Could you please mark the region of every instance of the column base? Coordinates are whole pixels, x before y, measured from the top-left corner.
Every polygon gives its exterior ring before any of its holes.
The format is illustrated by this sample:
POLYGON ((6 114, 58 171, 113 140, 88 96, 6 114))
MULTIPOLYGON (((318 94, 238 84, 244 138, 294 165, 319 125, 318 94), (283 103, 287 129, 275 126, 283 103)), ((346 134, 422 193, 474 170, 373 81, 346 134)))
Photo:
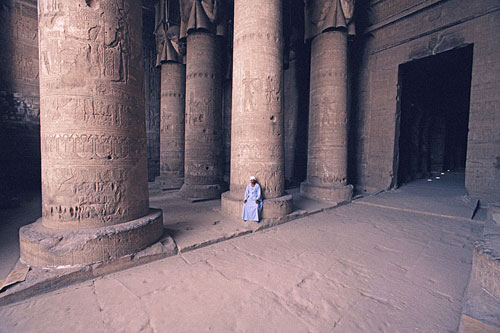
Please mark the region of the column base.
POLYGON ((120 224, 99 228, 76 230, 68 231, 48 228, 42 225, 42 218, 31 224, 22 227, 19 232, 20 242, 21 261, 32 266, 53 267, 64 266, 87 265, 107 261, 140 251, 158 240, 163 235, 163 224, 162 211, 158 209, 150 209, 149 214, 141 218, 120 224))
POLYGON ((176 189, 180 189, 182 186, 184 182, 184 178, 182 177, 173 177, 165 175, 161 175, 157 177, 156 176, 155 182, 158 186, 159 188, 163 190, 176 189))
POLYGON ((335 187, 337 186, 326 187, 313 185, 307 182, 301 183, 300 190, 301 194, 311 199, 318 200, 328 201, 332 201, 338 203, 350 202, 352 198, 353 186, 351 185, 341 186, 335 187))
MULTIPOLYGON (((263 206, 260 218, 263 219, 270 219, 282 217, 287 215, 291 213, 293 209, 292 195, 286 195, 275 198, 269 199, 263 199, 263 206)), ((238 197, 232 196, 230 191, 224 192, 221 197, 221 210, 226 214, 235 217, 241 218, 242 214, 243 202, 243 193, 238 197)))
POLYGON ((193 185, 183 184, 179 192, 180 196, 187 199, 219 199, 221 194, 225 189, 227 187, 222 184, 198 185, 193 185))

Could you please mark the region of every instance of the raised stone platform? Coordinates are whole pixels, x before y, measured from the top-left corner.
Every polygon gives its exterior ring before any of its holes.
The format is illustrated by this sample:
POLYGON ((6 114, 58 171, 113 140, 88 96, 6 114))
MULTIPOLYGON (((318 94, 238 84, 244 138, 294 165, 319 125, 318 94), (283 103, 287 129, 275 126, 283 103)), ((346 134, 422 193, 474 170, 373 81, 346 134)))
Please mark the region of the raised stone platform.
POLYGON ((497 203, 491 205, 488 209, 488 217, 484 226, 483 237, 474 243, 472 267, 469 282, 463 304, 463 311, 460 324, 459 332, 500 332, 500 237, 500 205, 497 203))
MULTIPOLYGON (((263 206, 261 215, 261 219, 274 219, 278 218, 283 217, 291 213, 293 209, 292 195, 285 195, 280 197, 269 199, 263 199, 263 206)), ((222 194, 221 199, 221 208, 223 212, 231 216, 237 217, 241 218, 242 207, 243 205, 243 201, 241 197, 236 198, 232 196, 230 191, 229 191, 222 194)))
MULTIPOLYGON (((157 260, 176 255, 178 250, 174 241, 166 232, 156 243, 136 253, 130 254, 104 262, 88 265, 79 265, 68 267, 49 268, 35 267, 31 267, 27 275, 26 280, 22 282, 9 287, 0 294, 0 306, 20 301, 30 297, 42 294, 77 283, 109 274, 132 267, 148 263, 157 260)), ((19 259, 14 270, 26 265, 19 259)))
MULTIPOLYGON (((252 233, 303 217, 338 207, 331 203, 311 200, 301 195, 297 189, 288 190, 293 200, 294 211, 284 216, 276 218, 264 218, 259 223, 251 222, 243 223, 239 216, 229 216, 221 211, 221 203, 217 200, 188 201, 178 196, 178 191, 157 191, 155 182, 148 185, 155 188, 150 192, 150 205, 168 212, 163 218, 165 232, 162 237, 154 244, 141 251, 92 265, 79 265, 68 267, 49 268, 31 267, 27 277, 25 281, 9 287, 0 293, 0 306, 18 301, 87 280, 146 263, 175 255, 180 253, 184 253, 220 242, 252 233)), ((25 264, 19 260, 15 268, 25 264)), ((7 276, 8 271, 4 271, 4 275, 0 275, 0 279, 7 276)), ((237 204, 241 209, 241 199, 237 204)), ((0 244, 3 239, 0 234, 0 244)), ((11 255, 18 256, 13 251, 11 255)))
POLYGON ((183 184, 179 192, 179 195, 184 198, 195 199, 219 199, 222 192, 225 192, 226 186, 222 184, 198 185, 183 184))
POLYGON ((19 232, 20 241, 21 261, 32 266, 49 267, 87 265, 112 260, 142 250, 159 239, 163 233, 163 226, 162 211, 157 209, 150 209, 150 213, 144 217, 128 222, 100 228, 64 231, 57 229, 51 229, 44 226, 40 218, 34 223, 22 227, 19 232))
POLYGON ((352 198, 353 186, 351 185, 344 186, 338 187, 325 187, 313 185, 307 182, 303 182, 300 189, 301 193, 305 196, 312 199, 317 200, 330 201, 338 203, 350 202, 352 198))

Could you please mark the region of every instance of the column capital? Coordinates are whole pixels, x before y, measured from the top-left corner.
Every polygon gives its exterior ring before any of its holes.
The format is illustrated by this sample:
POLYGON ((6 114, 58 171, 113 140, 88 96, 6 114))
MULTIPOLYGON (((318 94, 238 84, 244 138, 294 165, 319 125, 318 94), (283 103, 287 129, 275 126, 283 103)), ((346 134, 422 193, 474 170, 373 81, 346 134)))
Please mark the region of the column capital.
POLYGON ((180 32, 180 38, 182 39, 186 38, 189 33, 196 31, 207 31, 220 36, 225 36, 226 32, 226 26, 227 18, 226 7, 231 4, 226 0, 180 0, 180 15, 181 19, 180 32))
POLYGON ((169 27, 165 24, 161 24, 156 27, 155 33, 156 41, 157 56, 156 61, 156 66, 159 66, 164 63, 169 62, 184 63, 184 57, 186 53, 186 46, 184 40, 180 40, 179 35, 180 29, 178 25, 173 25, 169 27))
POLYGON ((305 0, 305 39, 313 38, 326 30, 333 28, 345 28, 350 36, 355 34, 354 16, 355 0, 305 0))

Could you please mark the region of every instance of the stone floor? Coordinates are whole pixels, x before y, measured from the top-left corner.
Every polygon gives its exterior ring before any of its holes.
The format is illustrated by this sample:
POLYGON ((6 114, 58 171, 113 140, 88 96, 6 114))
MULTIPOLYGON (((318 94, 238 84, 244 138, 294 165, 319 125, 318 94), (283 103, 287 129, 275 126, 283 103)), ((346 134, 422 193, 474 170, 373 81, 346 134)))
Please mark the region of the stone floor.
MULTIPOLYGON (((193 250, 182 252, 178 255, 96 279, 0 308, 0 332, 64 332, 68 331, 103 332, 113 331, 148 332, 236 331, 319 332, 327 331, 354 332, 456 331, 459 324, 463 298, 471 267, 472 241, 479 235, 482 225, 470 219, 475 208, 463 189, 463 179, 456 175, 445 175, 439 180, 419 181, 399 189, 356 200, 351 204, 324 211, 274 227, 193 250)), ((202 237, 188 242, 190 231, 205 230, 211 226, 221 228, 216 204, 212 202, 182 203, 165 216, 166 224, 171 220, 171 230, 178 230, 176 242, 184 232, 186 249, 193 243, 203 242, 202 237), (200 213, 194 205, 213 207, 189 223, 190 217, 200 213), (195 221, 204 221, 205 225, 196 227, 195 221)), ((152 192, 151 205, 170 205, 160 198, 166 194, 152 192)), ((242 221, 233 221, 233 229, 242 221)))

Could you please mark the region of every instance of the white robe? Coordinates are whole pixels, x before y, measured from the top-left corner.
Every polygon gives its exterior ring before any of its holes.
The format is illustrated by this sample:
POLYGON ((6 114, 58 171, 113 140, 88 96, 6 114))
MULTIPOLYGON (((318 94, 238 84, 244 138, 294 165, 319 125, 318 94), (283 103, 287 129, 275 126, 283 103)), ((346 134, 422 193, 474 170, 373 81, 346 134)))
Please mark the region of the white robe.
POLYGON ((243 205, 242 216, 243 220, 248 221, 259 221, 259 216, 262 209, 262 200, 261 189, 260 185, 256 182, 255 187, 248 183, 245 193, 245 197, 244 199, 248 201, 243 205), (258 203, 255 202, 258 200, 258 203))

